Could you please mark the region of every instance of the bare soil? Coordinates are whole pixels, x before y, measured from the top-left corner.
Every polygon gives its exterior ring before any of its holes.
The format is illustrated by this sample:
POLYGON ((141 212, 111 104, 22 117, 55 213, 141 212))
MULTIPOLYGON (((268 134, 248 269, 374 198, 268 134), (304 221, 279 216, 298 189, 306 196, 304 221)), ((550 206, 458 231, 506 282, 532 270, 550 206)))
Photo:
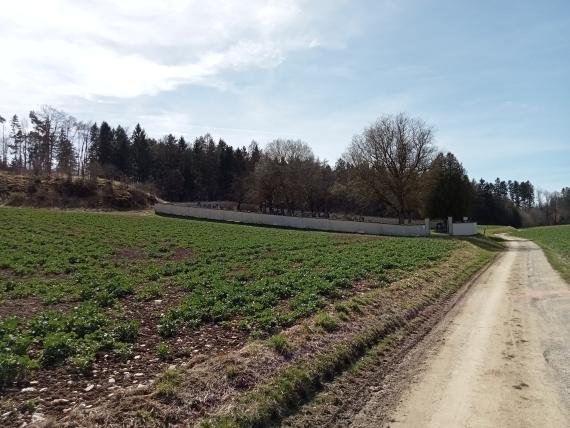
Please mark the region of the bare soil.
MULTIPOLYGON (((112 354, 100 353, 91 373, 87 374, 74 373, 66 366, 35 372, 31 378, 29 384, 4 390, 0 407, 0 426, 16 426, 32 421, 33 412, 41 414, 43 418, 57 420, 63 417, 74 408, 89 409, 101 403, 114 399, 117 393, 126 389, 141 389, 150 385, 157 374, 169 368, 182 367, 190 367, 216 355, 224 354, 243 347, 247 339, 247 333, 233 324, 223 327, 213 324, 194 329, 183 326, 175 338, 165 339, 158 335, 156 328, 161 313, 167 308, 177 304, 186 292, 171 287, 160 299, 149 301, 139 301, 132 295, 121 301, 126 318, 140 320, 139 335, 132 348, 132 355, 124 361, 112 354), (158 342, 167 342, 173 353, 165 360, 161 360, 154 351, 158 342), (36 408, 31 411, 25 409, 25 402, 33 402, 36 408)), ((5 301, 2 306, 2 316, 30 316, 45 308, 36 298, 5 301)), ((66 310, 73 306, 73 302, 55 305, 57 310, 66 310)), ((191 253, 184 252, 184 257, 191 253)))

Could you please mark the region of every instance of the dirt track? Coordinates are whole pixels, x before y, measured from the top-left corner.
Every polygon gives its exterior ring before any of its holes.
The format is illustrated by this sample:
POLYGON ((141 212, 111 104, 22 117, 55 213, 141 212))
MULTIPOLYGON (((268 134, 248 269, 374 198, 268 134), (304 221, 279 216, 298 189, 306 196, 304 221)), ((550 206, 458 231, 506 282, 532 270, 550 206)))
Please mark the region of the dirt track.
POLYGON ((539 427, 570 427, 570 288, 552 268, 538 246, 528 241, 510 240, 508 249, 472 286, 469 292, 415 351, 401 365, 401 373, 394 376, 410 386, 403 389, 400 402, 391 412, 387 412, 386 396, 382 393, 375 394, 353 418, 352 426, 429 427, 539 427))

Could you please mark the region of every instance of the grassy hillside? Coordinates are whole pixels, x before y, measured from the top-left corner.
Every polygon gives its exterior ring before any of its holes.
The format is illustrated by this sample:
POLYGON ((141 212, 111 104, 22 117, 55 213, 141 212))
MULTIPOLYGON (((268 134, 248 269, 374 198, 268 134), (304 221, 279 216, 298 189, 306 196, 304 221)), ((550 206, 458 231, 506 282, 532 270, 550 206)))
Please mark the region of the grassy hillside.
MULTIPOLYGON (((490 253, 463 240, 420 238, 389 238, 274 229, 161 217, 39 210, 23 208, 0 208, 0 223, 7 232, 0 235, 0 388, 4 388, 1 413, 21 414, 20 405, 36 398, 41 387, 49 388, 40 398, 46 403, 54 403, 41 411, 59 420, 66 405, 60 398, 90 405, 100 400, 114 407, 119 422, 143 423, 148 412, 161 424, 175 420, 169 416, 174 398, 184 391, 186 407, 176 417, 194 419, 210 414, 222 400, 261 388, 292 363, 308 364, 314 375, 303 382, 318 382, 323 371, 333 373, 383 338, 386 333, 418 317, 422 309, 444 298, 490 258, 490 253), (109 401, 109 390, 126 394, 134 387, 146 404, 131 405, 129 399, 109 401), (225 394, 207 392, 208 388, 228 389, 225 394), (331 352, 325 363, 318 359, 331 352), (200 364, 219 364, 205 368, 200 364)), ((282 396, 285 401, 265 405, 280 406, 292 397, 282 396)))
POLYGON ((56 176, 48 177, 38 177, 30 175, 15 175, 0 172, 0 205, 38 207, 62 208, 111 209, 124 210, 149 208, 155 201, 155 197, 141 190, 117 182, 101 179, 91 180, 76 178, 70 179, 56 176))
POLYGON ((516 235, 528 239, 533 240, 543 248, 550 262, 563 276, 570 283, 570 225, 564 225, 562 226, 552 226, 523 229, 516 232, 516 235))

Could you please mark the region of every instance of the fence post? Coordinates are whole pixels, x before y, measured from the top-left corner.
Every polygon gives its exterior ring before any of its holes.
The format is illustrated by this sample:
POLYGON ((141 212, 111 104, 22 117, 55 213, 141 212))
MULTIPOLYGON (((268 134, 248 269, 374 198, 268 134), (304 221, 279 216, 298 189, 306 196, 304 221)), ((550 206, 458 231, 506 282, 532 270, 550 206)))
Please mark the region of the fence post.
POLYGON ((449 235, 453 235, 453 219, 450 215, 450 217, 448 217, 448 233, 449 235))

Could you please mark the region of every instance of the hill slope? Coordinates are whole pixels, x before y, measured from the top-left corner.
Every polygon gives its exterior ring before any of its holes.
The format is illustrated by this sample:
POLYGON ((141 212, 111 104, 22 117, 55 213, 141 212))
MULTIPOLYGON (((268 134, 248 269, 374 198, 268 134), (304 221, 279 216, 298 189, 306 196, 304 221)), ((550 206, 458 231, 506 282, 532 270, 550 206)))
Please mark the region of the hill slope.
POLYGON ((0 173, 0 205, 38 207, 76 208, 99 209, 116 209, 121 210, 144 209, 153 205, 156 201, 156 196, 119 182, 102 179, 90 180, 79 178, 72 179, 54 176, 50 177, 43 177, 0 173))

